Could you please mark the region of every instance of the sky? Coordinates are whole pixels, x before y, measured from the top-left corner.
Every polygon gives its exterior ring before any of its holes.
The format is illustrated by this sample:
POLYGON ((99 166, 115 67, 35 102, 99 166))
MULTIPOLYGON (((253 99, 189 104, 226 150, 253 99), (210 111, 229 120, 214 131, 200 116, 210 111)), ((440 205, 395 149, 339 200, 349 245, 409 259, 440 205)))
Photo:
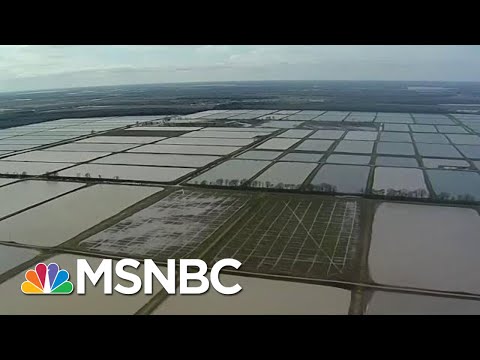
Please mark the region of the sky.
POLYGON ((311 45, 132 45, 0 45, 0 91, 18 91, 90 86, 156 83, 268 80, 363 80, 480 81, 480 46, 368 45, 311 45))

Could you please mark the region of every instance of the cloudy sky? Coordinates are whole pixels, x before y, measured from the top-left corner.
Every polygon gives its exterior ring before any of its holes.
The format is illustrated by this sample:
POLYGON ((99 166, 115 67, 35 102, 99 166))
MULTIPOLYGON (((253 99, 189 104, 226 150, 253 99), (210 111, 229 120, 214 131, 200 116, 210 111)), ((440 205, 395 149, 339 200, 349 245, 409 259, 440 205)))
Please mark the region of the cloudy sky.
POLYGON ((343 45, 339 46, 251 45, 132 46, 122 45, 107 46, 75 45, 2 45, 0 49, 0 91, 10 91, 105 85, 209 81, 274 80, 431 80, 480 81, 480 46, 375 46, 343 45))

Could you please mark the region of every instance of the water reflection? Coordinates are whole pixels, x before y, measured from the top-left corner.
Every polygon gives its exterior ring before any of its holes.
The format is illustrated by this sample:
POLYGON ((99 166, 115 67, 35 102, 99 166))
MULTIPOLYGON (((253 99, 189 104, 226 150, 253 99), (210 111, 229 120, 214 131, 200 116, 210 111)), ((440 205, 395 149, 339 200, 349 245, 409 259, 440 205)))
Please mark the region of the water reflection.
POLYGON ((480 175, 477 173, 469 171, 437 170, 426 170, 434 191, 438 198, 442 200, 466 201, 467 202, 476 201, 480 200, 480 175))
POLYGON ((238 187, 246 182, 263 169, 270 164, 270 161, 252 160, 246 160, 234 159, 221 164, 192 179, 187 183, 194 184, 220 186, 238 187))
POLYGON ((429 194, 424 180, 423 173, 420 169, 411 168, 377 167, 374 174, 374 181, 372 189, 373 194, 391 197, 428 198, 429 194))
POLYGON ((308 189, 312 191, 345 193, 360 194, 365 192, 368 177, 370 170, 369 166, 346 165, 339 165, 327 164, 322 166, 319 171, 312 180, 308 187, 308 189))
POLYGON ((300 188, 300 187, 308 176, 317 166, 317 164, 305 163, 284 162, 280 162, 275 164, 267 170, 252 182, 251 186, 254 187, 285 189, 291 190, 300 188))

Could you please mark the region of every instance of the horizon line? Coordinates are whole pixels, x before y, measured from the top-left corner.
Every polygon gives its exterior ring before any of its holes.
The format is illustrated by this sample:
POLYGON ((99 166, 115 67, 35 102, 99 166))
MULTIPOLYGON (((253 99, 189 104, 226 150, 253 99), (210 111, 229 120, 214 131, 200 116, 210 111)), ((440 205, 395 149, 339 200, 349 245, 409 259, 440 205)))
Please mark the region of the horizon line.
POLYGON ((475 83, 480 83, 480 80, 327 80, 323 79, 301 80, 302 79, 294 80, 283 80, 237 80, 215 81, 201 81, 169 82, 162 82, 135 84, 129 83, 113 85, 76 86, 59 88, 44 88, 24 90, 8 91, 10 90, 0 90, 0 94, 5 94, 41 92, 54 92, 66 90, 77 89, 96 88, 117 87, 140 86, 171 85, 208 84, 248 83, 257 83, 280 82, 350 82, 354 83, 371 82, 377 82, 408 83, 466 83, 470 84, 475 83))

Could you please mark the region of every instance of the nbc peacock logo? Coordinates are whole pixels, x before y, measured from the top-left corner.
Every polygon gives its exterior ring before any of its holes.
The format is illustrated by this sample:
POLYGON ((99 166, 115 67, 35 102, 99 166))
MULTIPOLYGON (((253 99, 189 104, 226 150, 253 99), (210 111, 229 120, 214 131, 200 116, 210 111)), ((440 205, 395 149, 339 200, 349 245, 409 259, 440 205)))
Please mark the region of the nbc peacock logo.
POLYGON ((63 269, 60 269, 56 263, 51 263, 47 266, 45 263, 40 263, 35 266, 35 270, 30 269, 25 274, 26 281, 22 282, 21 289, 24 294, 33 295, 49 294, 56 295, 67 295, 73 293, 73 286, 72 282, 68 281, 69 277, 69 272, 63 269))

